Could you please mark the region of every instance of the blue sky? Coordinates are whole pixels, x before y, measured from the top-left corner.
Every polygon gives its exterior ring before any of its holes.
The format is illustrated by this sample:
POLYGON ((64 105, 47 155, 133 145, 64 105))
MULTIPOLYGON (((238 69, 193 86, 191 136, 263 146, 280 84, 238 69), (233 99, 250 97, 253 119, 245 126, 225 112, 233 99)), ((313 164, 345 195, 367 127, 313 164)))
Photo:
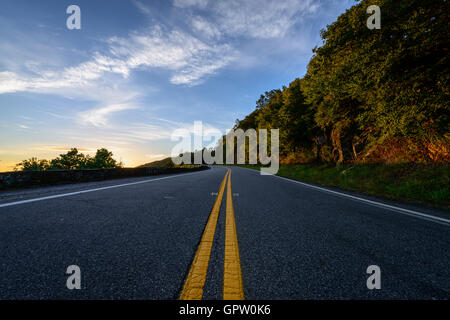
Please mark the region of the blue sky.
POLYGON ((164 0, 157 1, 131 0, 40 0, 36 1, 2 0, 0 18, 0 171, 12 170, 16 163, 29 157, 52 158, 72 147, 76 147, 88 153, 105 146, 129 167, 167 157, 175 143, 169 139, 175 129, 184 128, 191 130, 195 121, 202 121, 205 128, 229 129, 237 118, 241 119, 253 110, 259 95, 265 91, 287 85, 297 77, 303 76, 314 47, 321 44, 320 30, 333 21, 355 2, 350 0, 164 0), (66 7, 76 3, 81 9, 81 30, 69 30, 66 26, 66 7))

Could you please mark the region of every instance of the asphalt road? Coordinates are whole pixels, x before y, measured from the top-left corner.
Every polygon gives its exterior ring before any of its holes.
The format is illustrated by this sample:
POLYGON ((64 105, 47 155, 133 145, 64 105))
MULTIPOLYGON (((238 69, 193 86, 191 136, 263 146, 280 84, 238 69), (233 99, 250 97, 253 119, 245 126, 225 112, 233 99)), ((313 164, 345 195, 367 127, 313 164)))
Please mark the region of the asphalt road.
MULTIPOLYGON (((128 179, 0 193, 0 299, 179 299, 222 181, 227 171, 225 167, 215 167, 209 170, 189 174, 128 179), (81 269, 81 290, 68 290, 66 268, 75 264, 81 269), (72 194, 82 190, 90 192, 72 194)), ((332 193, 276 177, 259 175, 256 171, 232 167, 231 183, 244 296, 250 299, 450 299, 450 234, 449 213, 418 207, 413 207, 349 193, 332 193), (381 289, 369 290, 365 284, 369 275, 365 272, 369 265, 378 265, 381 271, 381 289), (411 215, 383 204, 407 209, 419 213, 411 215)), ((224 273, 226 189, 225 189, 212 247, 203 293, 203 299, 221 299, 224 273)))

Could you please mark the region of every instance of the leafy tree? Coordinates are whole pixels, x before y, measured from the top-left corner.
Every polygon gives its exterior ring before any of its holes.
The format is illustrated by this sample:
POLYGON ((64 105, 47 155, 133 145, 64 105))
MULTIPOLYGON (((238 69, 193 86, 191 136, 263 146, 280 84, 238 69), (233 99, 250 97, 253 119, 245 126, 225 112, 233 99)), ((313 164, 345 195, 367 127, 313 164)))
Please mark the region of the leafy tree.
POLYGON ((114 158, 113 160, 113 153, 104 148, 100 148, 102 149, 98 149, 94 157, 93 158, 89 158, 86 163, 86 166, 92 168, 113 168, 122 167, 122 163, 118 163, 114 158))
POLYGON ((279 120, 278 113, 283 104, 282 91, 278 89, 274 90, 265 93, 264 100, 261 95, 261 99, 265 101, 262 107, 259 106, 259 102, 257 102, 257 107, 259 112, 257 113, 256 120, 259 128, 263 128, 267 129, 274 128, 279 128, 279 120))
POLYGON ((314 56, 310 62, 305 79, 305 92, 308 102, 317 110, 315 117, 318 126, 325 132, 337 154, 334 158, 340 162, 359 157, 358 148, 367 154, 373 146, 382 144, 394 137, 415 137, 422 140, 431 133, 442 136, 448 129, 449 72, 448 67, 448 7, 443 0, 411 1, 377 0, 379 1, 363 1, 348 10, 322 32, 323 46, 314 50, 314 56), (367 19, 366 8, 372 4, 380 5, 382 15, 382 30, 369 30, 363 22, 367 19))
POLYGON ((281 143, 287 151, 294 151, 300 147, 311 147, 313 139, 317 132, 314 120, 314 111, 309 104, 306 103, 306 99, 302 90, 302 79, 296 79, 286 88, 282 92, 282 105, 278 113, 278 117, 281 130, 280 133, 280 137, 281 143))
POLYGON ((49 162, 46 160, 38 160, 38 159, 34 157, 27 160, 24 160, 17 164, 15 168, 16 171, 42 171, 46 170, 49 166, 49 162))
POLYGON ((52 169, 73 170, 86 167, 87 158, 84 154, 79 152, 76 148, 73 148, 65 154, 60 154, 60 156, 52 160, 51 161, 50 165, 52 169))
POLYGON ((118 168, 123 167, 123 164, 113 159, 113 153, 104 148, 98 149, 94 157, 80 153, 77 148, 73 148, 65 154, 60 154, 60 156, 49 161, 47 160, 37 160, 35 157, 28 160, 24 160, 16 165, 16 170, 26 171, 33 170, 37 171, 52 170, 65 170, 88 169, 113 168, 118 168))

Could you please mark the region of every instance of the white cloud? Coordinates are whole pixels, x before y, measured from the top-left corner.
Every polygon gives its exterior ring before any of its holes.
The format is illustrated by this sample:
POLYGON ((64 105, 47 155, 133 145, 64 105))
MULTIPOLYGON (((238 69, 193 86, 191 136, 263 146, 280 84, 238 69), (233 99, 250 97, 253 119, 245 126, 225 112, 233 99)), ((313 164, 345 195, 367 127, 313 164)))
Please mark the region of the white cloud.
POLYGON ((222 34, 218 28, 213 24, 204 18, 200 16, 196 16, 194 17, 193 17, 191 22, 192 24, 193 30, 207 37, 208 38, 220 38, 222 34))
POLYGON ((301 20, 302 15, 309 13, 312 7, 317 6, 317 0, 267 0, 263 1, 259 0, 229 0, 225 1, 217 1, 215 8, 218 22, 223 30, 229 34, 247 37, 264 38, 273 38, 285 36, 289 29, 301 20))
POLYGON ((107 126, 107 117, 109 114, 125 110, 136 109, 137 107, 131 104, 125 104, 116 104, 90 110, 87 111, 80 114, 82 122, 91 124, 95 126, 107 126))
POLYGON ((171 82, 175 84, 181 84, 194 85, 200 83, 205 76, 213 74, 219 69, 225 67, 233 58, 233 51, 230 45, 224 44, 211 44, 204 42, 193 36, 179 30, 173 30, 165 33, 161 27, 157 27, 146 34, 136 33, 127 38, 113 38, 110 40, 111 46, 111 53, 115 56, 126 62, 127 68, 133 69, 143 67, 153 67, 166 69, 172 71, 171 82))
POLYGON ((109 52, 105 54, 96 53, 91 60, 60 70, 47 70, 35 71, 29 75, 22 75, 9 71, 0 72, 0 94, 10 92, 27 91, 32 92, 61 94, 61 88, 77 89, 95 86, 102 82, 105 75, 114 74, 126 79, 132 70, 139 68, 160 68, 168 70, 172 73, 170 77, 172 83, 177 84, 195 85, 202 82, 204 77, 213 74, 228 64, 233 58, 232 48, 225 44, 208 44, 180 30, 163 31, 161 27, 156 27, 147 32, 133 33, 127 38, 112 37, 109 41, 109 52))
MULTIPOLYGON (((78 121, 83 124, 92 125, 96 127, 109 127, 109 117, 119 112, 138 108, 139 104, 136 100, 141 94, 128 87, 126 81, 132 71, 136 69, 145 69, 160 68, 168 71, 170 81, 175 84, 194 85, 202 82, 205 77, 215 73, 232 61, 232 49, 226 45, 210 45, 188 34, 178 30, 164 32, 160 26, 146 32, 134 32, 127 38, 111 38, 108 42, 108 50, 105 54, 95 53, 92 59, 76 65, 58 70, 54 67, 50 70, 40 70, 35 65, 32 72, 26 74, 9 71, 0 72, 0 94, 5 93, 24 91, 38 93, 47 93, 85 100, 91 100, 96 102, 94 108, 77 114, 78 121)), ((135 128, 122 133, 125 138, 141 140, 154 140, 168 138, 168 134, 160 134, 165 130, 160 127, 154 130, 149 128, 135 128)))
POLYGON ((21 75, 10 71, 0 72, 0 94, 9 92, 26 91, 42 93, 46 93, 51 92, 58 93, 58 89, 65 88, 83 88, 92 85, 94 81, 99 79, 106 73, 115 73, 127 78, 129 70, 124 62, 119 60, 97 54, 91 61, 85 62, 73 67, 64 68, 62 71, 50 71, 44 70, 39 72, 38 76, 30 75, 21 75))
POLYGON ((143 3, 137 0, 132 0, 132 2, 143 14, 147 14, 147 15, 151 13, 151 9, 143 4, 143 3))
MULTIPOLYGON (((208 5, 208 0, 174 0, 174 6, 181 8, 191 7, 195 7, 204 8, 208 5)), ((214 0, 216 1, 218 0, 214 0)))
MULTIPOLYGON (((196 16, 192 20, 193 29, 207 35, 214 36, 224 34, 235 37, 240 37, 266 39, 284 37, 293 26, 301 21, 304 16, 316 12, 320 4, 319 0, 228 0, 224 1, 211 1, 209 4, 209 18, 210 22, 196 16)), ((175 6, 185 9, 190 6, 194 10, 199 7, 206 7, 207 1, 180 0, 174 2, 175 6)))
POLYGON ((5 72, 0 72, 0 94, 4 93, 11 92, 23 91, 27 89, 27 82, 21 79, 20 78, 16 73, 7 71, 3 71, 5 72))

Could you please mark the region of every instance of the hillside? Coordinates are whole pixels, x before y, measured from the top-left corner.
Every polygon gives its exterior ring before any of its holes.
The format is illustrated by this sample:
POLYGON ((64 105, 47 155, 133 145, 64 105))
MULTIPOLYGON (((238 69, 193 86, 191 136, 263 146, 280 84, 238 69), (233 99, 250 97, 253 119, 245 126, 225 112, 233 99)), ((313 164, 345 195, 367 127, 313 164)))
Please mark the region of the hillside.
POLYGON ((175 166, 172 161, 171 157, 169 157, 164 159, 156 161, 155 161, 138 166, 138 168, 143 167, 155 167, 168 168, 175 167, 175 166))

